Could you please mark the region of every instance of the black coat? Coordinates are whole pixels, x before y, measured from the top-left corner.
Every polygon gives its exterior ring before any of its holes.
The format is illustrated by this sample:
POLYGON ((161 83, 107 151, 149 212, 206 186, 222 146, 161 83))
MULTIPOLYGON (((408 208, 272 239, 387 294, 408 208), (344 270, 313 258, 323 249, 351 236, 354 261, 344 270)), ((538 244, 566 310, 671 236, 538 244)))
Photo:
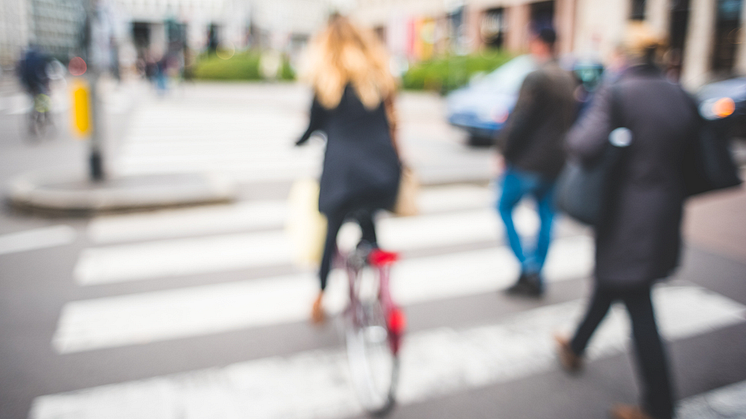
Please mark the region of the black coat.
POLYGON ((388 209, 394 206, 398 190, 401 171, 399 159, 393 145, 383 102, 374 110, 366 109, 352 88, 347 85, 338 106, 333 109, 325 109, 315 97, 312 105, 309 127, 296 144, 301 144, 307 140, 314 131, 322 131, 326 134, 327 142, 320 184, 319 211, 328 215, 337 215, 361 208, 373 209, 388 209))
POLYGON ((556 61, 552 60, 544 64, 537 70, 527 75, 522 84, 516 104, 508 119, 505 129, 501 130, 497 142, 507 162, 522 170, 541 174, 545 178, 551 180, 556 178, 564 165, 565 157, 563 141, 574 120, 577 106, 573 96, 575 83, 569 72, 560 68, 556 61))
MULTIPOLYGON (((669 276, 678 264, 681 242, 682 205, 685 198, 683 156, 695 137, 698 119, 690 98, 681 87, 666 80, 658 70, 651 66, 636 66, 625 71, 618 81, 618 100, 621 124, 632 131, 632 143, 627 149, 609 198, 609 209, 596 229, 596 279, 603 285, 621 288, 648 286, 654 281, 669 276)), ((611 128, 611 88, 604 86, 598 93, 588 112, 568 133, 567 144, 570 156, 588 161, 598 157, 606 146, 611 128)))

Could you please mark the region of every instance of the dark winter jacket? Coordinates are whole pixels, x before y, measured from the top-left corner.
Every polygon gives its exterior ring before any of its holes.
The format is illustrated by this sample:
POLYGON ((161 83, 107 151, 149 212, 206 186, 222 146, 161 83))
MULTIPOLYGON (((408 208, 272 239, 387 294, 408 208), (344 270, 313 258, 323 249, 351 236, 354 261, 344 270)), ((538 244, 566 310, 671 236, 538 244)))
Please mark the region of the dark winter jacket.
POLYGON ((516 105, 508 119, 506 128, 502 130, 498 139, 498 146, 509 164, 525 171, 537 173, 548 179, 555 179, 563 167, 565 159, 564 142, 565 136, 573 122, 577 108, 573 95, 575 81, 568 72, 560 68, 556 61, 549 61, 526 77, 521 87, 516 105))
POLYGON ((399 159, 393 145, 383 102, 374 110, 366 109, 351 86, 347 86, 338 106, 333 109, 325 109, 315 97, 312 105, 309 127, 296 144, 303 144, 314 131, 322 131, 326 134, 327 142, 320 184, 319 209, 323 214, 336 215, 362 208, 371 210, 392 208, 395 203, 401 172, 399 159))
MULTIPOLYGON (((669 276, 678 263, 681 244, 682 205, 685 198, 683 175, 684 153, 695 137, 698 120, 690 99, 681 87, 668 81, 655 67, 642 65, 630 68, 621 75, 616 87, 621 125, 631 129, 632 141, 615 177, 615 185, 610 191, 609 208, 596 230, 596 279, 603 285, 622 288, 649 286, 653 281, 669 276)), ((573 128, 568 135, 567 143, 569 156, 587 161, 597 158, 606 146, 609 134, 613 127, 611 115, 611 88, 605 85, 598 93, 588 112, 573 128)))

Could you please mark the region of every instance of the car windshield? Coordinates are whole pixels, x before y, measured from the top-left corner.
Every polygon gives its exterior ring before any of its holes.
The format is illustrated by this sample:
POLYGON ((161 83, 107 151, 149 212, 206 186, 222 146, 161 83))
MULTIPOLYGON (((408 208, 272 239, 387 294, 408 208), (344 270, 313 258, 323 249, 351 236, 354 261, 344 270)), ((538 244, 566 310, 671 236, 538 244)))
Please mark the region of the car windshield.
POLYGON ((526 75, 535 70, 537 66, 533 58, 529 55, 524 55, 516 58, 501 66, 486 76, 479 84, 479 88, 484 88, 496 93, 515 94, 519 91, 521 85, 526 75))

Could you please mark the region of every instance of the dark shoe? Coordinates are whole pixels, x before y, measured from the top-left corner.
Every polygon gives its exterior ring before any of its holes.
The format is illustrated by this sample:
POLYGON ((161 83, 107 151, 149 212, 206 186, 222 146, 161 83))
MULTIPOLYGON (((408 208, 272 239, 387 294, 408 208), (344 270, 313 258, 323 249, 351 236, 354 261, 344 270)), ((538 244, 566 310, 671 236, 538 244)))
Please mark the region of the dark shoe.
POLYGON ((557 353, 560 363, 564 370, 570 373, 576 373, 582 368, 582 358, 575 353, 570 346, 569 339, 559 335, 555 335, 554 339, 557 345, 557 353))
POLYGON ((526 293, 526 287, 527 275, 522 272, 519 277, 516 283, 508 288, 504 290, 505 294, 512 295, 518 295, 526 293))
POLYGON ((539 297, 543 296, 544 292, 544 287, 538 273, 536 274, 529 274, 526 279, 524 295, 532 297, 539 297))
POLYGON ((619 404, 612 407, 609 413, 612 419, 655 419, 648 414, 639 407, 630 405, 619 404))

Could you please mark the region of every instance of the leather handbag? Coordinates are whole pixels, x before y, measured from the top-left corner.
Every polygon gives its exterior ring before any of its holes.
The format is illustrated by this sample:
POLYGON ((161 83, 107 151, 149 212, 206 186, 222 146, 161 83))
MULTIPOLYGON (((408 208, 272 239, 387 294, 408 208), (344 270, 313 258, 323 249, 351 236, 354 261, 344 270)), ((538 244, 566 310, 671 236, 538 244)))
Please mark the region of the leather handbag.
POLYGON ((418 214, 417 196, 419 189, 419 180, 412 170, 405 165, 402 170, 399 188, 395 205, 393 209, 394 214, 401 216, 413 216, 418 214))
POLYGON ((617 87, 612 85, 611 96, 611 106, 612 120, 615 127, 602 155, 597 159, 591 162, 584 162, 568 159, 557 181, 555 200, 556 207, 579 222, 593 226, 598 225, 604 212, 608 194, 613 187, 613 181, 614 175, 624 157, 626 147, 631 141, 631 132, 626 128, 622 127, 617 87))
POLYGON ((562 211, 579 222, 592 226, 598 225, 605 210, 608 192, 612 187, 613 176, 623 157, 624 151, 623 147, 608 144, 602 156, 595 162, 591 164, 571 160, 567 162, 558 180, 555 201, 556 206, 562 211))
POLYGON ((691 197, 700 194, 732 187, 739 186, 742 182, 739 176, 739 171, 730 149, 730 139, 728 135, 728 131, 730 120, 710 120, 701 118, 698 134, 685 157, 684 176, 687 195, 691 197))
MULTIPOLYGON (((391 209, 394 214, 400 216, 414 216, 418 214, 417 196, 419 191, 420 184, 418 178, 409 166, 402 164, 400 180, 396 201, 393 208, 391 209)), ((393 96, 388 96, 384 101, 384 106, 389 127, 391 140, 395 150, 399 153, 397 141, 397 129, 398 121, 393 102, 393 96)))

